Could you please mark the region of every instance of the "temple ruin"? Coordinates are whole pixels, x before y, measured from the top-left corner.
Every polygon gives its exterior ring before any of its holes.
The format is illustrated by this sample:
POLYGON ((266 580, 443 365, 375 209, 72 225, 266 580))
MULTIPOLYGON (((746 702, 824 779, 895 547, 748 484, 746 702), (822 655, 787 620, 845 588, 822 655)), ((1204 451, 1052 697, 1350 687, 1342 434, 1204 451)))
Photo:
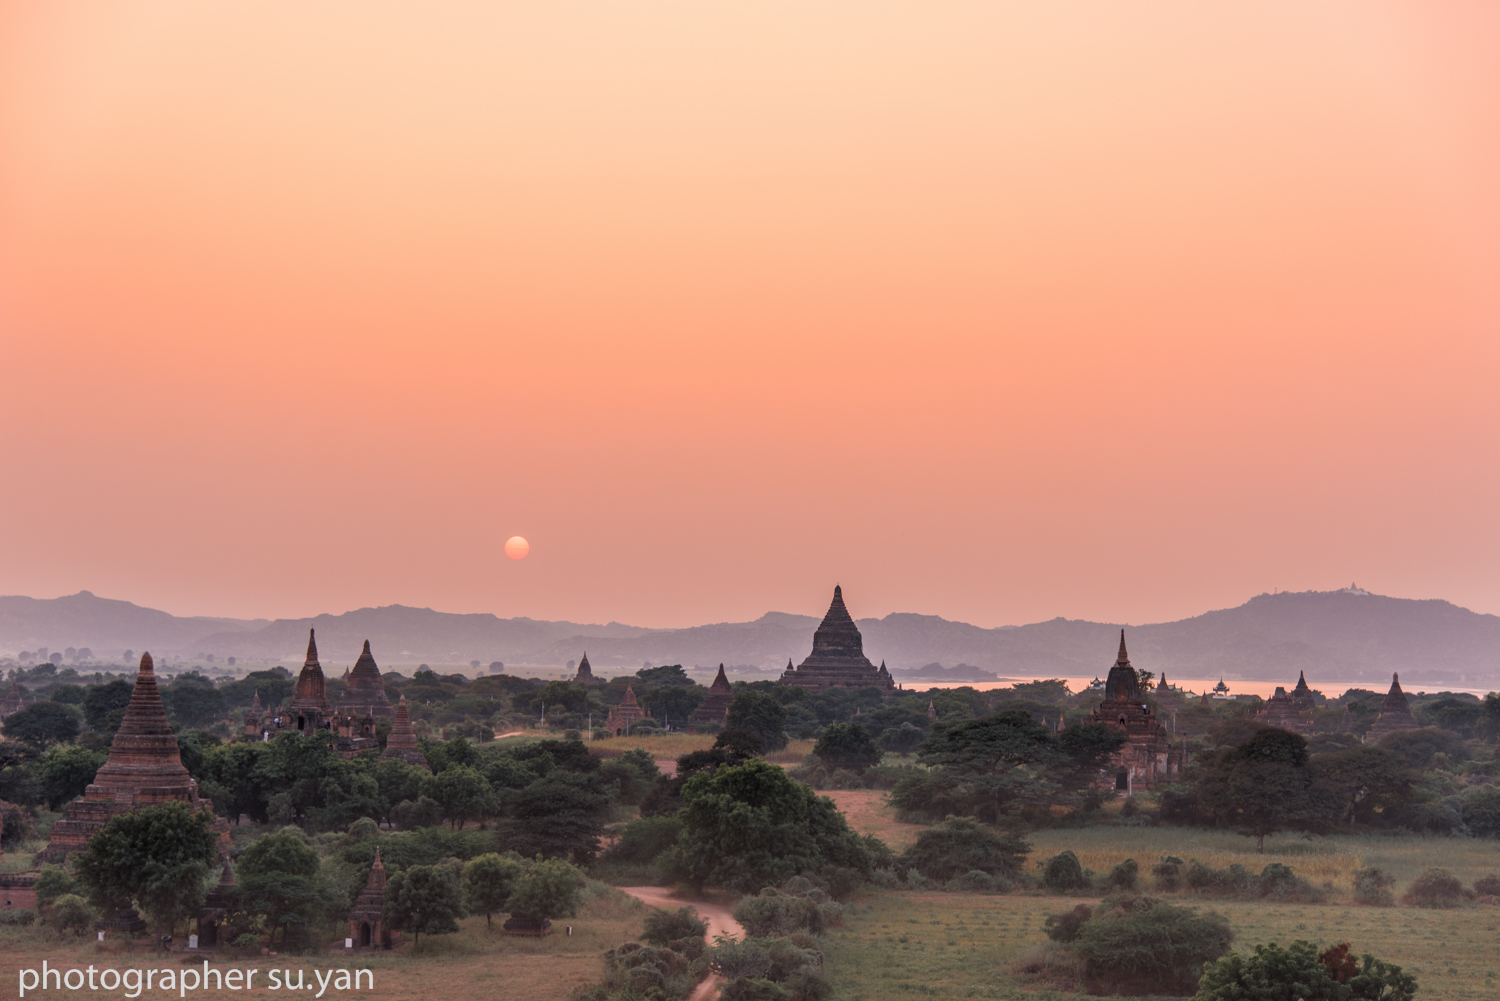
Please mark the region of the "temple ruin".
POLYGON ((1367 741, 1377 741, 1383 737, 1393 733, 1420 728, 1420 726, 1411 713, 1408 700, 1399 684, 1399 675, 1393 672, 1393 681, 1389 691, 1382 701, 1381 713, 1369 730, 1364 734, 1367 741))
POLYGON ((781 684, 798 686, 815 692, 837 687, 852 688, 877 687, 888 697, 896 691, 896 685, 883 664, 878 668, 863 654, 862 637, 844 602, 840 586, 836 586, 830 608, 815 632, 812 653, 796 668, 790 666, 780 679, 781 684))
POLYGON ((716 676, 708 690, 707 696, 690 717, 692 723, 715 723, 722 724, 726 722, 728 709, 734 698, 732 687, 727 678, 722 662, 716 676))
POLYGON ((1122 628, 1117 660, 1107 675, 1104 699, 1088 717, 1087 722, 1100 724, 1125 732, 1128 740, 1115 755, 1112 764, 1114 789, 1128 792, 1137 787, 1149 787, 1174 780, 1180 768, 1180 754, 1174 753, 1167 729, 1155 715, 1141 690, 1138 673, 1129 660, 1122 628))

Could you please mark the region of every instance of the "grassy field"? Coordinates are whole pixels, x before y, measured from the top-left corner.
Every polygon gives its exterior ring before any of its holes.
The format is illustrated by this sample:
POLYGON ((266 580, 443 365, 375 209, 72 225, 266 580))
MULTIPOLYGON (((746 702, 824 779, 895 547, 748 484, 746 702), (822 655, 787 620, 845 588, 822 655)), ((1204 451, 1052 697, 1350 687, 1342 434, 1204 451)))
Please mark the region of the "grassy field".
MULTIPOLYGON (((637 748, 644 749, 658 760, 671 760, 689 752, 711 749, 716 739, 715 735, 675 733, 667 733, 662 735, 620 737, 594 741, 589 746, 595 750, 622 752, 637 748)), ((785 749, 765 754, 765 759, 774 763, 785 764, 800 763, 804 756, 810 753, 815 742, 810 740, 791 741, 785 749)), ((508 742, 536 738, 535 734, 518 737, 505 738, 508 742)))
MULTIPOLYGON (((1045 941, 1042 924, 1048 914, 1072 908, 1078 899, 1023 895, 989 896, 900 892, 861 899, 846 909, 843 926, 830 931, 825 938, 827 971, 844 1001, 877 1001, 915 997, 1052 999, 1068 995, 1014 975, 1010 966, 1028 946, 1045 941)), ((1496 949, 1498 909, 1479 905, 1451 911, 1232 903, 1214 908, 1228 916, 1237 935, 1236 948, 1247 953, 1257 944, 1306 938, 1326 945, 1344 941, 1402 966, 1417 976, 1423 1001, 1488 1001, 1500 995, 1500 949, 1496 949)))
MULTIPOLYGON (((491 1001, 563 1001, 578 986, 596 982, 601 974, 600 958, 606 950, 639 937, 646 906, 614 889, 591 883, 579 916, 557 921, 557 933, 544 939, 509 937, 487 928, 483 917, 465 919, 458 934, 424 937, 417 947, 409 943, 393 952, 344 955, 340 948, 321 955, 267 957, 249 954, 237 960, 227 951, 212 965, 217 968, 260 969, 255 987, 264 991, 269 968, 302 970, 305 983, 311 981, 314 969, 364 968, 374 971, 374 990, 336 992, 331 987, 323 997, 405 1001, 411 999, 482 997, 491 1001), (562 933, 569 922, 575 930, 571 938, 562 933)), ((131 952, 120 952, 120 939, 101 946, 89 938, 61 940, 49 929, 0 926, 0 977, 14 987, 18 969, 36 969, 45 958, 51 967, 180 968, 180 957, 169 955, 159 962, 143 937, 131 952)), ((119 999, 123 991, 84 990, 62 992, 69 998, 119 999)), ((190 991, 188 996, 217 999, 244 997, 246 991, 190 991)))

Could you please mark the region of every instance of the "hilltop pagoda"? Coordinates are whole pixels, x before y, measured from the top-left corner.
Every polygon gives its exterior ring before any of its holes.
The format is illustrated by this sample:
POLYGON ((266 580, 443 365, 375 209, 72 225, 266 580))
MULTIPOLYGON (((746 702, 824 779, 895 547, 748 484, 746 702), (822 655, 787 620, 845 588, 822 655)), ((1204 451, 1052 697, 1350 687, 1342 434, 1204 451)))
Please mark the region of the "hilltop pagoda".
POLYGON ((1394 673, 1390 690, 1383 700, 1380 715, 1365 735, 1365 739, 1376 741, 1390 734, 1419 728, 1420 725, 1411 714, 1408 700, 1399 684, 1399 675, 1394 673))
POLYGON ((1172 754, 1170 735, 1145 700, 1136 670, 1129 660, 1122 628, 1117 659, 1106 678, 1104 699, 1088 717, 1087 722, 1100 724, 1125 732, 1127 741, 1113 758, 1114 788, 1128 792, 1138 786, 1148 787, 1174 779, 1180 763, 1172 754))
POLYGON ((729 706, 733 702, 734 696, 731 685, 728 681, 722 662, 716 676, 710 687, 704 702, 699 705, 690 718, 693 723, 725 723, 729 706))
MULTIPOLYGON (((139 808, 176 800, 186 802, 195 811, 203 807, 212 810, 212 803, 199 796, 197 785, 182 764, 178 742, 169 725, 154 674, 152 657, 147 653, 142 656, 132 695, 105 764, 101 767, 81 798, 67 805, 65 816, 54 824, 47 848, 36 856, 39 863, 61 863, 70 853, 84 849, 90 836, 105 825, 112 816, 139 808)), ((227 858, 230 831, 226 819, 216 818, 212 826, 220 835, 221 853, 227 858)))
POLYGON ((381 755, 381 759, 398 759, 431 772, 430 766, 421 750, 410 719, 410 713, 404 694, 399 700, 395 708, 392 728, 387 738, 386 746, 381 755))
POLYGON ((896 685, 884 665, 878 668, 863 654, 862 637, 844 602, 840 587, 836 585, 830 608, 815 632, 812 653, 796 668, 790 666, 780 679, 783 685, 793 685, 813 691, 821 691, 835 687, 850 688, 877 687, 888 697, 896 691, 896 685))
POLYGON ((382 675, 371 652, 370 642, 366 638, 361 652, 352 670, 346 673, 347 686, 338 709, 339 714, 345 716, 379 718, 394 718, 394 707, 389 701, 382 675))

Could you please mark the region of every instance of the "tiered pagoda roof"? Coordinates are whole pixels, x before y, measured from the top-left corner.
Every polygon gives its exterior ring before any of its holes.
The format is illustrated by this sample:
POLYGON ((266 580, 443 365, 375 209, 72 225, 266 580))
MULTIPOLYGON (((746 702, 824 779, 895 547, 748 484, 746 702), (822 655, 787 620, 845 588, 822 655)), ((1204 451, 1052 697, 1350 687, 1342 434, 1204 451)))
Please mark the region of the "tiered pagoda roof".
POLYGON ((1399 684, 1399 675, 1394 673, 1390 690, 1383 700, 1380 715, 1366 734, 1366 738, 1377 740, 1389 734, 1419 728, 1420 725, 1411 714, 1408 700, 1399 684))
POLYGON ((830 608, 815 632, 812 653, 795 669, 790 666, 780 679, 781 683, 818 691, 836 687, 852 688, 877 687, 889 695, 895 691, 895 683, 883 665, 878 669, 863 653, 861 635, 844 602, 840 586, 836 586, 830 608))
POLYGON ((404 694, 396 704, 392 728, 387 738, 386 747, 381 755, 382 759, 393 758, 405 761, 409 764, 429 770, 430 766, 420 749, 410 718, 410 713, 404 694))
POLYGON ((585 650, 578 665, 576 675, 572 681, 577 684, 592 684, 596 682, 585 650))
POLYGON ((307 731, 318 729, 324 720, 334 714, 334 707, 326 693, 326 680, 319 662, 314 630, 310 629, 307 657, 298 678, 294 692, 286 707, 284 714, 297 729, 307 731))
POLYGON ((338 711, 346 715, 382 717, 393 717, 394 709, 389 700, 381 673, 371 651, 370 642, 366 638, 361 652, 352 670, 347 674, 347 686, 338 711))
POLYGON ((719 723, 725 722, 728 709, 734 698, 732 687, 727 678, 723 664, 720 663, 716 677, 709 688, 706 699, 694 712, 691 717, 692 722, 719 723))
MULTIPOLYGON (((195 808, 212 806, 198 795, 197 785, 181 762, 179 746, 168 720, 155 679, 152 657, 145 653, 121 724, 114 737, 108 758, 85 791, 84 797, 69 804, 63 818, 54 824, 48 847, 38 855, 38 862, 60 862, 67 854, 85 847, 88 837, 114 815, 140 807, 175 800, 185 801, 195 808)), ((228 823, 221 818, 214 823, 228 854, 228 823)))

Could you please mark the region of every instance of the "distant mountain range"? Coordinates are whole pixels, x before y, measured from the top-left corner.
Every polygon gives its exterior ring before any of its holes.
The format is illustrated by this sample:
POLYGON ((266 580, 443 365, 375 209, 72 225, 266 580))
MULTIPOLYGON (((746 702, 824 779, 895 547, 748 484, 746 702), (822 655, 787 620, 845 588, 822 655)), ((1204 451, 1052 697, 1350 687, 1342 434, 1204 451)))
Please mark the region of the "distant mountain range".
MULTIPOLYGON (((84 592, 60 598, 0 597, 0 654, 89 647, 97 659, 119 659, 126 648, 186 659, 235 656, 243 661, 301 663, 309 628, 316 628, 324 664, 352 663, 366 638, 382 665, 504 663, 509 667, 561 665, 587 652, 596 670, 632 671, 647 663, 709 668, 722 662, 743 672, 775 672, 807 655, 819 616, 771 612, 751 622, 659 629, 447 613, 395 605, 303 619, 253 620, 177 616, 84 592)), ((1235 608, 1213 611, 1175 622, 1126 627, 1132 661, 1167 677, 1292 680, 1303 670, 1315 687, 1319 678, 1380 683, 1399 670, 1404 682, 1470 688, 1496 687, 1500 680, 1500 616, 1475 613, 1445 601, 1397 599, 1352 588, 1339 591, 1262 594, 1235 608)), ((955 665, 965 678, 1091 677, 1104 675, 1114 658, 1120 625, 1059 618, 1029 625, 984 628, 927 615, 894 613, 879 619, 858 619, 868 657, 913 680, 938 678, 938 665, 955 665)))

